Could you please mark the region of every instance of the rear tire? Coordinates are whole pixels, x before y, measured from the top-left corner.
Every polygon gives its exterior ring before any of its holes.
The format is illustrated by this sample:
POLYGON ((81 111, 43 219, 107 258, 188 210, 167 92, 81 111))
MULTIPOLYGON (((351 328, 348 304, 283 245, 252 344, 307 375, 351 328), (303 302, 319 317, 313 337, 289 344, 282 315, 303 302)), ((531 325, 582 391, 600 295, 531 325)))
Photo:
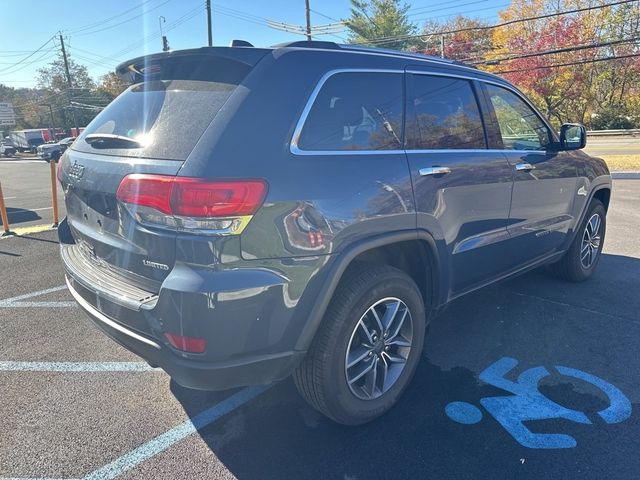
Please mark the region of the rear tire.
POLYGON ((570 247, 561 259, 552 266, 554 273, 561 278, 573 282, 581 282, 587 280, 594 272, 600 259, 606 232, 606 210, 602 202, 597 199, 592 199, 585 216, 577 231, 570 247))
POLYGON ((309 351, 293 376, 297 388, 303 398, 314 408, 336 422, 347 425, 358 425, 371 421, 389 410, 400 398, 414 374, 421 356, 425 334, 426 316, 423 298, 415 282, 404 271, 385 265, 361 264, 351 269, 340 282, 309 351), (370 366, 368 373, 357 377, 370 366))

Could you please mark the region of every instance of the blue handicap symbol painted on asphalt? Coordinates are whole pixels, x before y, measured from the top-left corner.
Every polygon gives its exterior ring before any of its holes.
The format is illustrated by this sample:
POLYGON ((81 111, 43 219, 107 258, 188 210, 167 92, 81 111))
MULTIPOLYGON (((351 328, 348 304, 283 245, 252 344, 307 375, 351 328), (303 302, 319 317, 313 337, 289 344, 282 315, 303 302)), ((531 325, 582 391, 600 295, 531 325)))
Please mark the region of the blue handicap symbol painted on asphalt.
MULTIPOLYGON (((556 403, 545 396, 538 389, 539 380, 551 374, 543 367, 533 367, 522 372, 515 382, 505 379, 506 375, 517 366, 518 362, 515 358, 504 357, 492 364, 481 373, 479 377, 482 381, 514 394, 510 395, 480 398, 480 404, 522 445, 529 448, 571 448, 578 445, 574 437, 561 433, 533 433, 522 423, 527 421, 553 419, 564 419, 582 424, 593 424, 583 412, 570 409, 556 403)), ((582 380, 592 384, 606 394, 609 400, 609 406, 597 414, 608 424, 620 423, 631 416, 631 402, 618 388, 598 377, 577 369, 560 366, 555 366, 556 370, 562 375, 582 380)), ((456 401, 448 404, 445 408, 445 413, 454 421, 464 424, 474 424, 481 421, 483 414, 480 408, 466 402, 456 401)))

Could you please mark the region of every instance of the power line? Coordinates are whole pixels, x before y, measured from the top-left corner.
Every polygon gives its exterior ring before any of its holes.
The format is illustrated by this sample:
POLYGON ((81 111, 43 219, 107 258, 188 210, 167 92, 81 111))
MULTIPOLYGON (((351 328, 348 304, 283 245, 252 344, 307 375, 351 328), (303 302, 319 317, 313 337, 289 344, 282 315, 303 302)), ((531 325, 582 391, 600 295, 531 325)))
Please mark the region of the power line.
POLYGON ((532 52, 515 55, 482 61, 480 62, 473 62, 474 65, 485 64, 491 64, 495 62, 507 61, 554 54, 571 52, 576 51, 603 47, 621 44, 634 43, 640 40, 640 36, 635 38, 623 39, 618 39, 610 41, 572 46, 549 50, 538 52, 532 52))
POLYGON ((7 67, 12 69, 9 71, 5 71, 4 74, 7 75, 16 73, 25 69, 32 65, 49 61, 55 59, 55 55, 53 55, 49 52, 45 52, 35 59, 20 66, 16 68, 12 67, 7 67))
MULTIPOLYGON (((364 41, 356 42, 356 44, 376 44, 391 43, 399 40, 406 39, 406 36, 401 36, 393 35, 395 36, 377 37, 364 41), (388 42, 384 42, 384 40, 389 40, 388 42)), ((511 5, 511 3, 503 3, 503 4, 465 11, 465 14, 473 13, 503 8, 511 5)), ((460 13, 454 13, 445 15, 431 16, 421 20, 435 20, 457 16, 460 13)), ((480 23, 485 22, 488 20, 493 20, 494 16, 481 18, 476 18, 472 19, 480 23)), ((440 34, 440 32, 432 32, 425 34, 416 34, 413 36, 424 36, 429 37, 440 34)))
MULTIPOLYGON (((426 10, 422 12, 409 15, 407 16, 409 17, 418 15, 422 15, 434 12, 449 10, 453 8, 457 8, 486 2, 488 0, 475 0, 461 4, 457 5, 453 7, 449 6, 450 7, 443 7, 434 9, 426 10)), ((416 21, 424 20, 430 17, 426 17, 421 19, 417 19, 416 21)), ((490 8, 496 8, 495 6, 490 8)))
POLYGON ((342 22, 342 21, 329 16, 318 11, 310 8, 310 11, 322 17, 335 22, 342 22))
POLYGON ((255 21, 267 22, 265 21, 269 20, 265 17, 257 15, 247 12, 229 7, 216 4, 212 4, 213 8, 231 13, 243 17, 252 19, 255 21))
MULTIPOLYGON (((172 0, 165 0, 164 2, 150 9, 146 10, 141 13, 114 24, 100 28, 82 32, 83 33, 75 33, 74 36, 81 36, 90 35, 114 28, 134 20, 149 13, 150 12, 158 9, 171 1, 172 0)), ((147 1, 143 3, 148 3, 147 1)))
MULTIPOLYGON (((424 11, 430 9, 434 7, 438 7, 443 5, 447 5, 456 4, 465 0, 448 0, 446 1, 437 3, 426 6, 421 7, 411 8, 408 11, 408 16, 422 15, 424 11)), ((453 5, 447 8, 457 8, 463 5, 453 5)), ((482 0, 487 1, 489 0, 482 0)))
POLYGON ((505 74, 528 71, 531 71, 543 69, 548 69, 562 67, 580 65, 605 61, 617 60, 621 59, 630 58, 640 57, 640 53, 635 53, 633 54, 622 55, 614 56, 604 57, 593 59, 578 61, 559 64, 555 64, 543 66, 539 66, 527 68, 522 68, 511 70, 497 71, 492 73, 505 74))
POLYGON ((111 17, 77 28, 67 32, 72 35, 99 26, 103 25, 114 19, 118 18, 145 5, 154 0, 146 0, 141 3, 133 7, 111 17))
MULTIPOLYGON (((92 52, 74 47, 76 50, 80 50, 100 58, 89 61, 88 65, 100 65, 107 66, 107 62, 114 62, 107 68, 112 68, 119 63, 119 58, 132 51, 158 38, 160 34, 156 31, 138 40, 107 56, 98 55, 92 52)), ((164 33, 174 29, 192 19, 204 11, 204 2, 193 9, 190 10, 174 21, 167 24, 164 28, 164 33)))
POLYGON ((638 0, 618 0, 620 1, 605 4, 588 6, 565 11, 541 15, 510 20, 496 24, 485 26, 466 27, 452 30, 418 34, 412 34, 375 38, 364 41, 354 42, 357 44, 377 44, 392 43, 401 40, 407 40, 413 38, 429 37, 435 35, 447 35, 471 31, 490 30, 524 22, 544 19, 582 12, 595 10, 620 5, 638 2, 638 0))
POLYGON ((33 56, 39 52, 55 38, 55 34, 51 37, 44 43, 34 51, 11 66, 0 70, 0 73, 4 73, 8 70, 10 70, 19 65, 20 65, 33 56))

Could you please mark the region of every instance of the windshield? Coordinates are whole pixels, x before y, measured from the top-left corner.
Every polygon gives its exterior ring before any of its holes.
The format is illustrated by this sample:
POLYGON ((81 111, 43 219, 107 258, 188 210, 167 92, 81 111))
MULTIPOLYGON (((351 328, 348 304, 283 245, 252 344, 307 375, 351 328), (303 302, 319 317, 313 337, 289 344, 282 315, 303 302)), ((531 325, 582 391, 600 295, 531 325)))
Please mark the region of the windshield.
POLYGON ((216 82, 185 80, 156 80, 133 85, 117 98, 91 122, 72 147, 74 150, 122 156, 165 159, 182 161, 186 159, 202 134, 234 90, 237 85, 216 82), (122 144, 108 144, 98 147, 84 141, 87 135, 114 135, 135 139, 140 146, 136 148, 123 148, 122 144))

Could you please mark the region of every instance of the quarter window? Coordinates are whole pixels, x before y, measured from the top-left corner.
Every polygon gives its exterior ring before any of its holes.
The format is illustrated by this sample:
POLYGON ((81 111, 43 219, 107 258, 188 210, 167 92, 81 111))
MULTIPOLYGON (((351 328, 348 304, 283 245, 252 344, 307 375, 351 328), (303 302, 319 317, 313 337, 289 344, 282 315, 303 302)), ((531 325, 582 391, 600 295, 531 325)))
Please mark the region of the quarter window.
POLYGON ((409 97, 415 120, 407 131, 408 149, 469 149, 486 148, 486 144, 483 125, 475 95, 469 81, 453 78, 415 74, 412 78, 412 90, 409 97))
POLYGON ((512 150, 545 150, 550 144, 550 137, 548 128, 535 111, 520 98, 509 90, 493 85, 485 85, 496 116, 504 148, 512 150))
POLYGON ((403 88, 403 74, 364 72, 345 72, 332 75, 323 85, 310 110, 297 143, 298 147, 303 150, 320 151, 361 150, 390 150, 402 148, 403 88))

